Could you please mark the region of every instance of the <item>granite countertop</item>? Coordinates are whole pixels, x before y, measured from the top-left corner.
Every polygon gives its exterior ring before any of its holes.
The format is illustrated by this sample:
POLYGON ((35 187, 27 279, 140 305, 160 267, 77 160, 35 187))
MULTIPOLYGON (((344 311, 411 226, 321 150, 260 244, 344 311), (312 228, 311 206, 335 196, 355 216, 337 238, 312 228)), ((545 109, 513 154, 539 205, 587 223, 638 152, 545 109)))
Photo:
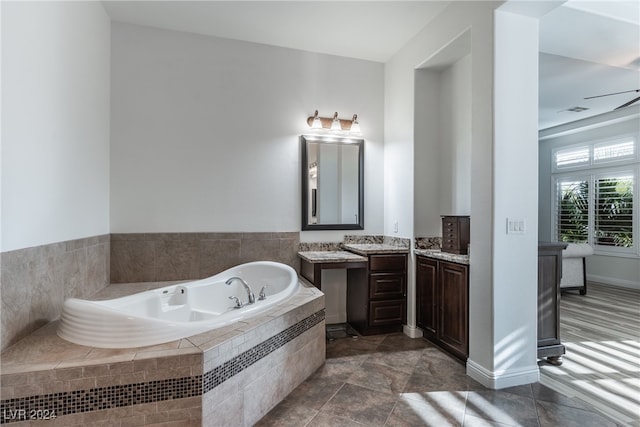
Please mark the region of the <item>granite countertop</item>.
POLYGON ((402 253, 409 253, 409 249, 410 248, 387 244, 374 244, 370 243, 362 244, 350 243, 352 244, 343 244, 344 248, 348 250, 362 255, 377 254, 402 253))
POLYGON ((305 260, 311 263, 350 262, 366 262, 368 258, 346 251, 301 251, 297 254, 305 260))
POLYGON ((448 261, 456 263, 469 265, 469 255, 461 255, 444 252, 440 250, 426 249, 415 249, 414 252, 417 255, 448 261))

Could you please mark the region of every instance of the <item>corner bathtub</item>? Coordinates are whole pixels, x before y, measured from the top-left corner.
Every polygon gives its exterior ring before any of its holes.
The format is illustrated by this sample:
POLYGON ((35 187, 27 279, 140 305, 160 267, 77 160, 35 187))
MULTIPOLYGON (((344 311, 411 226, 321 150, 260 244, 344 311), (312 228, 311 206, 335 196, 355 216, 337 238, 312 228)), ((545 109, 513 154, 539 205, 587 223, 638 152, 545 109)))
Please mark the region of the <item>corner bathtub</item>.
POLYGON ((92 301, 72 298, 65 301, 57 334, 63 339, 82 345, 103 348, 126 348, 153 345, 184 338, 217 328, 254 316, 287 299, 295 293, 299 285, 297 273, 290 266, 275 262, 261 261, 239 265, 211 277, 191 282, 182 283, 110 300, 92 301), (234 309, 235 302, 228 297, 236 295, 243 303, 247 302, 247 293, 239 280, 234 280, 229 286, 224 283, 231 277, 239 277, 249 284, 255 295, 255 303, 234 309), (266 299, 260 301, 257 295, 266 284, 266 299))

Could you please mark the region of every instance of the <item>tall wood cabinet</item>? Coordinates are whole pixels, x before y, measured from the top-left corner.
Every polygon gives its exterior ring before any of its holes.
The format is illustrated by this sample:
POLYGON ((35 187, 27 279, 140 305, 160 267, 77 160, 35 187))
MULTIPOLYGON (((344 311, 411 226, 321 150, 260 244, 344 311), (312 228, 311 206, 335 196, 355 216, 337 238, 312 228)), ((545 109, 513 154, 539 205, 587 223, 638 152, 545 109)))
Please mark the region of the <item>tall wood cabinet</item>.
POLYGON ((348 282, 347 293, 347 322, 362 335, 369 335, 401 331, 406 321, 407 254, 368 254, 368 268, 348 270, 347 275, 348 282))
POLYGON ((455 263, 422 256, 416 256, 416 310, 417 324, 423 331, 425 337, 462 360, 468 359, 468 288, 469 284, 468 265, 455 263))
POLYGON ((468 254, 468 247, 470 239, 470 216, 442 216, 442 252, 445 252, 464 255, 468 254))

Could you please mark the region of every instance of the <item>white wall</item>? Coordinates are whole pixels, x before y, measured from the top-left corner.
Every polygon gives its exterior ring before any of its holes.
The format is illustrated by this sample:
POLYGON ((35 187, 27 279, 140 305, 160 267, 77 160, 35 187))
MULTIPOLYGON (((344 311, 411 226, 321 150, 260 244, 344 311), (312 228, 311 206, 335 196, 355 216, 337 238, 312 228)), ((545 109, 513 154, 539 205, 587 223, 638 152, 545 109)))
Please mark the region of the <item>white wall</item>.
MULTIPOLYGON (((243 231, 300 231, 300 134, 309 131, 305 120, 317 108, 325 118, 338 111, 343 119, 358 113, 365 142, 365 234, 382 232, 383 180, 383 64, 165 30, 115 23, 112 28, 111 229, 114 233, 138 232, 243 231)), ((303 232, 301 241, 342 241, 343 232, 303 232)))
MULTIPOLYGON (((466 2, 452 4, 386 64, 385 89, 385 231, 388 235, 394 220, 398 217, 404 237, 412 237, 414 181, 407 164, 419 168, 420 162, 412 157, 415 143, 411 130, 421 128, 422 124, 414 123, 414 70, 468 30, 471 36, 470 120, 471 124, 469 205, 471 218, 470 313, 470 356, 467 366, 468 372, 487 386, 498 388, 535 381, 537 377, 536 352, 536 247, 537 235, 536 164, 532 174, 523 178, 516 162, 521 153, 537 152, 537 21, 510 17, 494 20, 494 9, 501 3, 479 2, 466 2), (533 221, 533 225, 522 239, 506 238, 503 223, 512 214, 533 221), (513 191, 521 181, 523 195, 516 199, 522 206, 514 208, 508 206, 511 195, 504 191, 513 191), (526 95, 521 100, 511 90, 523 89, 526 95), (518 118, 515 113, 521 106, 527 113, 518 118), (512 298, 516 290, 528 298, 512 298), (522 34, 514 31, 518 24, 523 24, 522 34), (523 268, 524 274, 515 274, 518 266, 523 268), (408 222, 410 230, 402 229, 403 222, 408 222), (516 142, 514 133, 519 128, 516 142)), ((423 188, 434 200, 438 199, 437 184, 423 188)), ((414 282, 410 279, 409 300, 414 300, 414 282)), ((416 317, 410 310, 409 318, 416 317)))
MULTIPOLYGON (((552 182, 552 150, 557 147, 566 146, 579 143, 590 142, 629 135, 634 135, 640 142, 640 106, 636 106, 540 131, 539 156, 539 239, 543 241, 551 241, 555 239, 552 227, 552 199, 553 195, 552 182)), ((586 264, 588 280, 618 286, 640 289, 640 258, 597 255, 588 258, 586 264)))
MULTIPOLYGON (((416 237, 430 237, 441 236, 441 215, 470 215, 471 163, 471 58, 468 51, 463 50, 446 56, 454 55, 451 64, 431 66, 432 60, 427 61, 424 66, 416 70, 415 102, 414 163, 414 232, 416 237)), ((448 45, 444 51, 450 50, 448 45)))
MULTIPOLYGON (((528 378, 530 383, 539 380, 537 361, 538 245, 537 155, 538 151, 538 19, 498 10, 495 19, 494 135, 493 154, 493 281, 494 349, 493 374, 504 377, 497 382, 507 385, 513 380, 518 382, 528 378), (526 227, 522 234, 507 234, 507 219, 524 220, 526 227)), ((478 331, 472 326, 472 331, 478 331)))
MULTIPOLYGON (((407 167, 414 164, 414 130, 424 125, 414 121, 414 71, 467 31, 471 31, 470 51, 473 62, 469 97, 471 104, 471 127, 473 138, 471 144, 471 249, 470 284, 471 324, 474 329, 470 339, 471 359, 491 370, 493 360, 492 241, 493 219, 492 167, 493 119, 493 12, 498 3, 482 2, 453 3, 429 24, 386 64, 385 89, 385 234, 391 233, 393 220, 398 218, 400 231, 404 237, 413 237, 413 215, 414 173, 407 167)), ((415 326, 415 314, 413 308, 415 293, 414 267, 411 263, 408 294, 409 304, 408 318, 415 326)), ((425 196, 435 201, 439 198, 437 179, 422 189, 415 188, 415 192, 424 191, 425 196)), ((417 159, 414 168, 419 168, 417 159)))
POLYGON ((2 179, 1 252, 73 239, 109 233, 109 170, 110 26, 109 19, 99 2, 2 2, 2 179))

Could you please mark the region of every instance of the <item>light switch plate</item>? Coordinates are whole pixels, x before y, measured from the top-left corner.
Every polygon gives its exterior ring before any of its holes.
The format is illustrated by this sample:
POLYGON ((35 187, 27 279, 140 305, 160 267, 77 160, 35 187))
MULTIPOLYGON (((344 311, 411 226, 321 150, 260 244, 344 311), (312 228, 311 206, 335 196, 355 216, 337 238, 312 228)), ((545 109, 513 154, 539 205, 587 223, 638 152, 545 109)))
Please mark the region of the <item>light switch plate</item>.
POLYGON ((526 225, 526 221, 524 219, 508 218, 507 219, 507 234, 525 234, 526 225))

